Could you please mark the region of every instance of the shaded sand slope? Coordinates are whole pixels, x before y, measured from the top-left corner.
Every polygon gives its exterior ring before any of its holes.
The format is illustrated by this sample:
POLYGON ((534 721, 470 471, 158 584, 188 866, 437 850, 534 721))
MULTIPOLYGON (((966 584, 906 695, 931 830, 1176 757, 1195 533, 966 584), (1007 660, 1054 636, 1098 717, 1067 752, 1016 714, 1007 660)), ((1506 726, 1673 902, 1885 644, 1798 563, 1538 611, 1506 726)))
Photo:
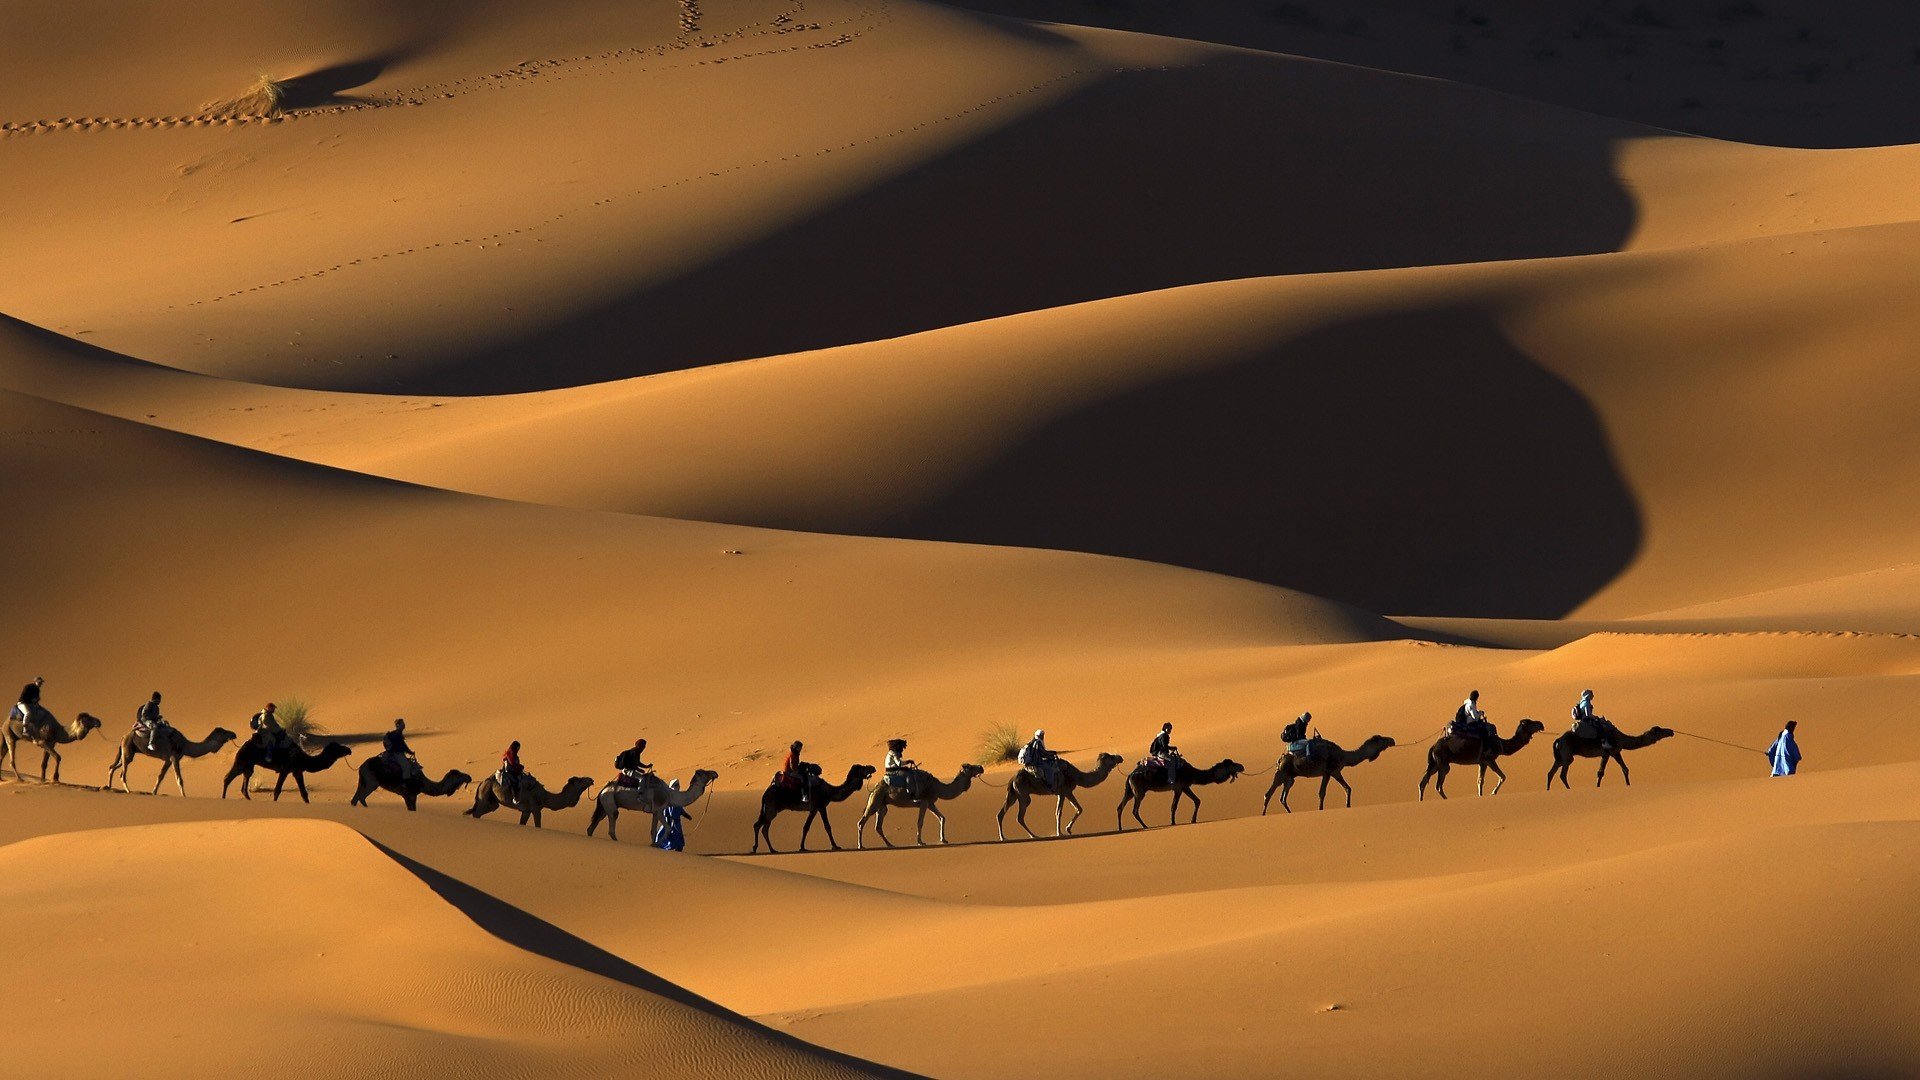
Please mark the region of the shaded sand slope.
MULTIPOLYGON (((1431 1053, 1431 1031, 1456 1022, 1463 997, 1514 1031, 1554 1024, 1546 1019, 1597 1007, 1607 1018, 1606 1037, 1498 1040, 1476 1068, 1493 1076, 1662 1072, 1676 1061, 1700 1076, 1804 1076, 1827 1054, 1841 1054, 1865 1076, 1904 1074, 1920 1052, 1898 1021, 1920 992, 1909 976, 1919 943, 1897 912, 1914 883, 1915 765, 1813 773, 1790 785, 1762 780, 1392 807, 1051 843, 718 863, 424 815, 315 806, 454 881, 451 895, 485 925, 506 918, 499 901, 551 926, 509 932, 526 947, 572 935, 682 985, 838 1049, 945 1076, 1028 1075, 1023 1046, 978 1032, 1011 1030, 1038 1008, 1071 1054, 1048 1074, 1109 1075, 1140 1053, 1132 1034, 1170 998, 1197 1005, 1157 1037, 1158 1067, 1179 1076, 1307 1067, 1276 1029, 1345 1048, 1311 1068, 1336 1075, 1459 1075, 1459 1061, 1431 1053), (635 910, 656 911, 660 894, 701 899, 674 907, 671 934, 635 910), (1794 988, 1749 976, 1758 964, 1794 988), (1465 920, 1485 934, 1453 932, 1465 920)), ((16 789, 6 794, 6 833, 229 815, 233 804, 16 789)), ((324 828, 287 822, 228 828, 324 828)))
POLYGON ((25 840, 0 850, 0 894, 16 921, 39 928, 12 948, 29 993, 49 1006, 35 1017, 35 1037, 14 1049, 16 1075, 112 1076, 204 1076, 317 1064, 336 1076, 511 1076, 601 1073, 644 1066, 764 1077, 890 1075, 795 1043, 631 967, 625 983, 515 949, 482 930, 415 876, 348 829, 325 823, 284 821, 163 825, 69 833, 25 840))
POLYGON ((1868 0, 1839 7, 1814 0, 1773 0, 1763 3, 1615 3, 1602 0, 1544 5, 1527 0, 1296 0, 1278 5, 1262 0, 1127 0, 964 0, 963 6, 1011 15, 1196 38, 1473 83, 1587 111, 1723 138, 1801 146, 1847 146, 1920 142, 1920 116, 1904 99, 1920 34, 1920 14, 1900 0, 1868 0))
MULTIPOLYGON (((294 63, 286 37, 214 60, 191 18, 165 33, 198 39, 199 65, 140 69, 138 106, 175 114, 211 79, 282 56, 289 71, 395 55, 358 93, 386 107, 306 112, 280 124, 57 127, 11 135, 2 186, 36 194, 7 220, 16 241, 0 259, 9 313, 131 353, 191 368, 286 384, 456 394, 554 387, 875 338, 1079 301, 1214 279, 1612 251, 1914 218, 1909 148, 1820 155, 1686 140, 1473 88, 1325 63, 1111 32, 1031 27, 907 0, 704 4, 700 33, 668 39, 663 1, 610 35, 614 6, 581 2, 525 41, 510 8, 414 8, 370 22, 301 13, 320 55, 294 63), (415 28, 445 17, 458 31, 415 28)), ((49 102, 86 69, 37 58, 14 69, 49 102)), ((49 16, 13 47, 32 57, 65 55, 49 16)))
POLYGON ((733 767, 804 735, 835 756, 868 751, 904 715, 941 731, 947 754, 970 748, 983 717, 1027 719, 1115 710, 1137 717, 1182 695, 1190 659, 1297 643, 1354 641, 1393 633, 1390 623, 1324 601, 1209 575, 1083 556, 819 537, 524 506, 414 488, 256 454, 13 394, 0 395, 0 475, 33 520, 0 540, 7 589, 32 620, 9 619, 0 633, 0 655, 26 659, 49 680, 48 702, 62 717, 86 708, 118 730, 154 686, 167 690, 175 721, 192 731, 217 722, 234 729, 263 699, 292 693, 326 703, 335 730, 369 732, 404 714, 429 731, 458 732, 457 752, 428 735, 422 752, 457 765, 551 724, 538 759, 573 774, 605 769, 611 754, 641 731, 675 743, 676 760, 733 767))
MULTIPOLYGON (((543 394, 477 399, 402 398, 298 392, 211 380, 134 363, 16 323, 0 324, 0 380, 23 390, 266 450, 448 488, 561 505, 793 528, 1099 551, 1253 577, 1385 611, 1431 615, 1618 618, 1905 563, 1914 559, 1912 409, 1920 394, 1905 352, 1913 334, 1914 226, 1900 225, 1598 258, 1221 283, 1028 314, 895 340, 543 394)), ((1848 612, 1902 594, 1897 583, 1837 600, 1803 629, 1908 629, 1899 619, 1851 623, 1848 612)))

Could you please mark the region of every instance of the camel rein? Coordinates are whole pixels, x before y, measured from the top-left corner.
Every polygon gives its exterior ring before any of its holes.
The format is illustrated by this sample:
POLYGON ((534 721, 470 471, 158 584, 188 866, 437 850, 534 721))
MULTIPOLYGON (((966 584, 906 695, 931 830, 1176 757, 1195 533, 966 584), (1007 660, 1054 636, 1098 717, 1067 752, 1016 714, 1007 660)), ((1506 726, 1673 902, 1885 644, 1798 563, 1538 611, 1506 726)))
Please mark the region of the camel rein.
POLYGON ((1769 756, 1769 751, 1750 747, 1677 729, 1673 729, 1676 734, 1683 735, 1704 741, 1737 749, 1760 754, 1764 756, 1769 756))

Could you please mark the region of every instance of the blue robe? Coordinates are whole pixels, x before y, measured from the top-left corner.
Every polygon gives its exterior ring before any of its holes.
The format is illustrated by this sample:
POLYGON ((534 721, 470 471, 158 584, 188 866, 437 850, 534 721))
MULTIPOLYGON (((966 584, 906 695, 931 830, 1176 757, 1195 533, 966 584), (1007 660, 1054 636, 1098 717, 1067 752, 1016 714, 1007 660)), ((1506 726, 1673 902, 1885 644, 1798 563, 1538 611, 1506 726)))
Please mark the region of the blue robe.
POLYGON ((682 819, 685 811, 679 807, 667 806, 661 812, 661 823, 654 833, 654 846, 666 851, 682 851, 685 847, 682 819))
POLYGON ((1783 730, 1768 752, 1772 765, 1772 776, 1787 776, 1794 775, 1801 760, 1801 755, 1792 733, 1783 730))

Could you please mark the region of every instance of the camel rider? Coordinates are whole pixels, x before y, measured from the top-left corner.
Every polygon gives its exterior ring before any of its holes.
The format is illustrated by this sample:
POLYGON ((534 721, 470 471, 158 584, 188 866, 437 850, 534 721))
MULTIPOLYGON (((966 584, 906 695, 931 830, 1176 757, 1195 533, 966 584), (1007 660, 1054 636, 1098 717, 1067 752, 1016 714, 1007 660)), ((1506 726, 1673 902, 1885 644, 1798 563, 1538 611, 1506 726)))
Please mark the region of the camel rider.
POLYGON ((498 780, 517 803, 521 799, 528 775, 520 760, 519 753, 522 744, 517 740, 513 740, 502 756, 502 763, 498 772, 498 780))
POLYGON ((383 756, 403 781, 410 777, 424 774, 405 737, 406 721, 402 718, 396 720, 392 729, 383 736, 383 756))
POLYGON ((1598 738, 1603 751, 1611 752, 1615 747, 1615 736, 1618 730, 1606 718, 1595 714, 1593 703, 1594 691, 1586 688, 1571 711, 1572 724, 1569 729, 1579 738, 1598 738))
POLYGON ((884 776, 889 786, 899 788, 905 787, 910 781, 911 771, 918 768, 917 762, 904 756, 908 745, 906 739, 895 738, 888 741, 884 769, 884 776))
POLYGON ((255 714, 249 721, 249 727, 255 733, 254 738, 263 751, 263 763, 271 764, 288 743, 286 733, 277 720, 277 705, 269 701, 261 711, 255 714))
POLYGON ((1463 737, 1484 738, 1492 734, 1492 726, 1478 706, 1480 694, 1478 690, 1472 690, 1459 708, 1449 726, 1448 735, 1463 737))
POLYGON ((1166 722, 1151 742, 1148 754, 1148 760, 1158 764, 1165 769, 1169 783, 1173 782, 1175 771, 1180 760, 1179 750, 1171 743, 1173 724, 1166 722))
POLYGON ((815 771, 814 767, 802 759, 803 743, 796 739, 790 745, 789 751, 783 760, 779 781, 782 785, 796 789, 800 792, 800 805, 809 804, 811 791, 810 774, 815 771))
POLYGON ((1019 753, 1018 761, 1030 773, 1050 788, 1057 785, 1057 754, 1046 747, 1044 729, 1038 729, 1019 753))
POLYGON ((150 700, 139 708, 136 715, 136 730, 145 734, 147 751, 154 753, 157 749, 157 740, 163 730, 170 727, 161 712, 162 694, 157 690, 152 693, 150 700))
POLYGON ((40 709, 41 692, 44 682, 44 677, 36 677, 32 682, 28 683, 22 688, 16 705, 11 712, 11 718, 18 721, 23 731, 31 741, 36 711, 40 709))
POLYGON ((1284 728, 1281 736, 1289 754, 1303 758, 1310 755, 1313 741, 1309 733, 1312 716, 1310 712, 1304 712, 1284 728))
POLYGON ((617 755, 614 762, 625 787, 638 787, 643 776, 652 770, 652 766, 640 759, 647 746, 647 740, 642 738, 636 740, 633 746, 622 751, 617 755))

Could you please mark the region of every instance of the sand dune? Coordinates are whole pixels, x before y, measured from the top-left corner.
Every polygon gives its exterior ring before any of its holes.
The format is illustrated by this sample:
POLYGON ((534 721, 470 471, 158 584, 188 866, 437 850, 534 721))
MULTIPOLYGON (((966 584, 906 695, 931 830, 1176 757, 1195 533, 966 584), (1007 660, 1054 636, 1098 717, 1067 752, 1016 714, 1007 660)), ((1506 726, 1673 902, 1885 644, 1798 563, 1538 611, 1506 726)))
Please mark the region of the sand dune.
MULTIPOLYGON (((63 785, 0 777, 0 886, 28 999, 8 1065, 22 1075, 601 1075, 647 1069, 703 1076, 1566 1076, 1899 1077, 1920 1071, 1910 907, 1920 771, 1909 718, 1920 656, 1913 423, 1918 144, 1903 108, 1912 12, 1887 6, 1366 3, 1362 6, 982 1, 1038 23, 918 0, 623 0, 135 5, 28 1, 0 42, 0 491, 0 678, 44 676, 51 709, 103 717, 103 733, 63 748, 63 785), (1050 799, 997 843, 1013 766, 997 762, 945 809, 951 846, 882 851, 859 789, 829 809, 835 853, 747 855, 764 788, 791 739, 835 781, 899 736, 940 777, 1037 728, 1077 764, 1122 756, 1059 841, 1050 799), (687 856, 653 851, 637 814, 614 841, 582 835, 590 806, 469 821, 472 794, 349 807, 356 770, 401 715, 428 770, 485 777, 511 739, 541 779, 609 778, 614 753, 642 735, 663 776, 719 775, 691 810, 687 856), (189 737, 298 696, 353 753, 309 783, 314 802, 214 796, 232 750, 185 762, 186 798, 91 790, 152 689, 189 737), (1321 813, 1316 780, 1267 808, 1282 722, 1306 710, 1336 744, 1394 739, 1321 813), (1540 722, 1479 799, 1472 767, 1423 790, 1428 747, 1469 687, 1503 731, 1540 722), (1189 761, 1245 766, 1175 818, 1163 793, 1124 817, 1124 778, 1166 720, 1189 761), (1554 743, 1582 687, 1625 731, 1666 737, 1548 787, 1554 743), (1772 780, 1759 747, 1798 718, 1805 773, 1772 780)), ((911 846, 916 816, 895 810, 887 837, 911 846)), ((788 853, 802 816, 784 814, 771 836, 788 853)))

